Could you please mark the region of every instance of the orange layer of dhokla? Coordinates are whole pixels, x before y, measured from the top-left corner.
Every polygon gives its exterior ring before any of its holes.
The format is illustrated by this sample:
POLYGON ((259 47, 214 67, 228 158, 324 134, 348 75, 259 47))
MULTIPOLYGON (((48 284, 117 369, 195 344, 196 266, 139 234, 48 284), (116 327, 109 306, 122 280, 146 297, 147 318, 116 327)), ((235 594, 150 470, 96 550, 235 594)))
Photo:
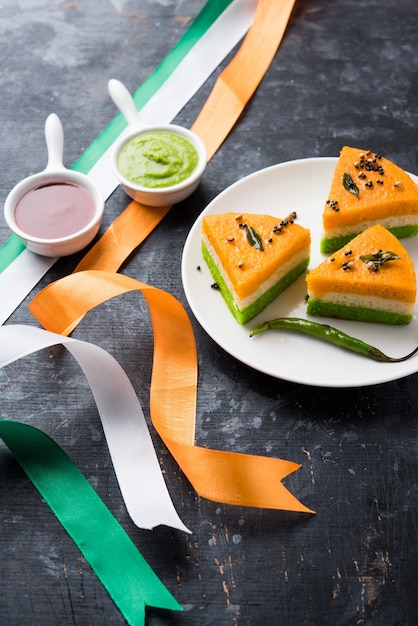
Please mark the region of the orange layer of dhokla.
POLYGON ((281 218, 266 215, 252 214, 239 214, 231 212, 204 216, 202 223, 202 234, 216 254, 235 291, 237 297, 243 300, 251 296, 264 283, 270 279, 277 271, 282 266, 296 255, 309 256, 311 239, 309 230, 289 220, 284 228, 280 228, 281 218), (249 244, 247 226, 260 237, 263 247, 262 253, 256 246, 249 244))
POLYGON ((323 225, 325 231, 343 226, 352 226, 368 220, 378 220, 389 216, 412 215, 418 216, 418 186, 405 171, 386 158, 371 152, 352 147, 344 146, 341 151, 333 176, 327 201, 323 214, 323 225), (344 174, 349 174, 358 190, 357 194, 347 189, 343 182, 344 174))
POLYGON ((416 277, 413 263, 407 251, 397 238, 381 225, 374 225, 353 239, 345 246, 336 252, 309 273, 306 278, 309 297, 322 299, 327 293, 344 294, 353 294, 395 300, 410 304, 415 303, 416 295, 416 277), (379 251, 391 251, 401 259, 384 263, 378 271, 371 270, 367 263, 360 260, 360 256, 377 253, 379 251))

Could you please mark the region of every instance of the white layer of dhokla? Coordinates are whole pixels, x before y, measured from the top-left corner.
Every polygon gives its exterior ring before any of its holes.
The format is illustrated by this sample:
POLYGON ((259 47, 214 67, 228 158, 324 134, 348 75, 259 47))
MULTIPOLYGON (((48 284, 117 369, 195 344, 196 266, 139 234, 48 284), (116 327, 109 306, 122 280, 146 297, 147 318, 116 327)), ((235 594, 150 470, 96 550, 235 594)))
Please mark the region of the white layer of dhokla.
MULTIPOLYGON (((414 310, 414 303, 407 303, 399 300, 382 298, 378 296, 357 294, 333 292, 329 292, 318 298, 322 301, 345 305, 353 307, 361 307, 369 309, 373 309, 403 314, 411 315, 414 310)), ((313 298, 318 297, 313 293, 308 294, 313 298)))
POLYGON ((279 281, 304 260, 307 259, 310 253, 310 245, 300 251, 279 268, 271 277, 259 285, 257 289, 250 295, 242 299, 238 297, 233 285, 213 247, 204 232, 202 234, 202 239, 209 253, 217 267, 231 294, 237 307, 241 310, 245 309, 252 304, 279 281))
POLYGON ((338 227, 327 229, 325 234, 327 238, 334 238, 348 235, 354 232, 358 233, 362 232, 368 228, 375 225, 377 221, 383 226, 388 229, 399 227, 409 226, 418 224, 418 215, 401 215, 399 216, 390 216, 383 218, 375 218, 375 219, 338 227))

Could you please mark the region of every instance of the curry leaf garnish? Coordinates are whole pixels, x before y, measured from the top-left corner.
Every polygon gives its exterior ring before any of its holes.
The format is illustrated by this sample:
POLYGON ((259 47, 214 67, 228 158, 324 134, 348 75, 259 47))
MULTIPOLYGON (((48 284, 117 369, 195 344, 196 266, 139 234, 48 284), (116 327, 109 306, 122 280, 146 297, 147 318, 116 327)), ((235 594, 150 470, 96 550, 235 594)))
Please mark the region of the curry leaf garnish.
POLYGON ((378 271, 380 266, 389 261, 398 260, 402 259, 398 255, 390 251, 384 252, 380 250, 375 253, 368 254, 364 255, 360 255, 360 260, 367 264, 368 267, 374 271, 378 271))
POLYGON ((346 190, 351 193, 357 196, 359 196, 359 189, 355 182, 353 180, 350 173, 346 172, 343 175, 343 185, 346 190))
POLYGON ((250 226, 246 225, 247 240, 249 244, 255 248, 260 251, 264 251, 262 239, 258 233, 250 226))

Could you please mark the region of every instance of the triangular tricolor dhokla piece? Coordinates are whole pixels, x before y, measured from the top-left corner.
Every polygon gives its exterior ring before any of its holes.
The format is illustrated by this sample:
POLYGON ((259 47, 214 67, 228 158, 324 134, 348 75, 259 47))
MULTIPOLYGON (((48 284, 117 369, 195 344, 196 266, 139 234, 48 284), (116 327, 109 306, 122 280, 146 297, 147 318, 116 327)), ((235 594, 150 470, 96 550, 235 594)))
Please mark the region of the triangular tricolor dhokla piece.
POLYGON ((266 215, 225 213, 204 216, 202 222, 202 252, 214 279, 230 310, 240 324, 245 324, 265 308, 274 298, 291 284, 308 267, 310 251, 310 231, 294 222, 295 214, 283 219, 266 215))
POLYGON ((335 168, 328 196, 323 213, 323 235, 321 241, 321 252, 328 253, 339 249, 355 236, 374 224, 379 223, 383 225, 399 238, 416 235, 418 231, 418 186, 405 171, 384 157, 372 152, 344 146, 341 152, 335 168))
POLYGON ((413 263, 407 251, 397 238, 380 224, 369 228, 307 274, 306 278, 308 291, 307 313, 316 316, 325 316, 369 322, 375 322, 393 324, 406 324, 411 321, 416 297, 416 277, 413 263))

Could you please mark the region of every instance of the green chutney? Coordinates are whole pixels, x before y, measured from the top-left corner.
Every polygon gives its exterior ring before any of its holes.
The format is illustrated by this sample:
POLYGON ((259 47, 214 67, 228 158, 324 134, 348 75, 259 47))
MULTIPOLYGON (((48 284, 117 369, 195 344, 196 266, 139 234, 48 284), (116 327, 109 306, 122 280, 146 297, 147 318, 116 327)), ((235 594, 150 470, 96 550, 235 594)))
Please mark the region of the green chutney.
POLYGON ((198 154, 196 149, 190 141, 181 135, 170 131, 146 131, 137 135, 125 143, 118 155, 117 165, 122 175, 134 184, 148 188, 160 188, 172 186, 182 182, 190 176, 198 164, 198 154))

